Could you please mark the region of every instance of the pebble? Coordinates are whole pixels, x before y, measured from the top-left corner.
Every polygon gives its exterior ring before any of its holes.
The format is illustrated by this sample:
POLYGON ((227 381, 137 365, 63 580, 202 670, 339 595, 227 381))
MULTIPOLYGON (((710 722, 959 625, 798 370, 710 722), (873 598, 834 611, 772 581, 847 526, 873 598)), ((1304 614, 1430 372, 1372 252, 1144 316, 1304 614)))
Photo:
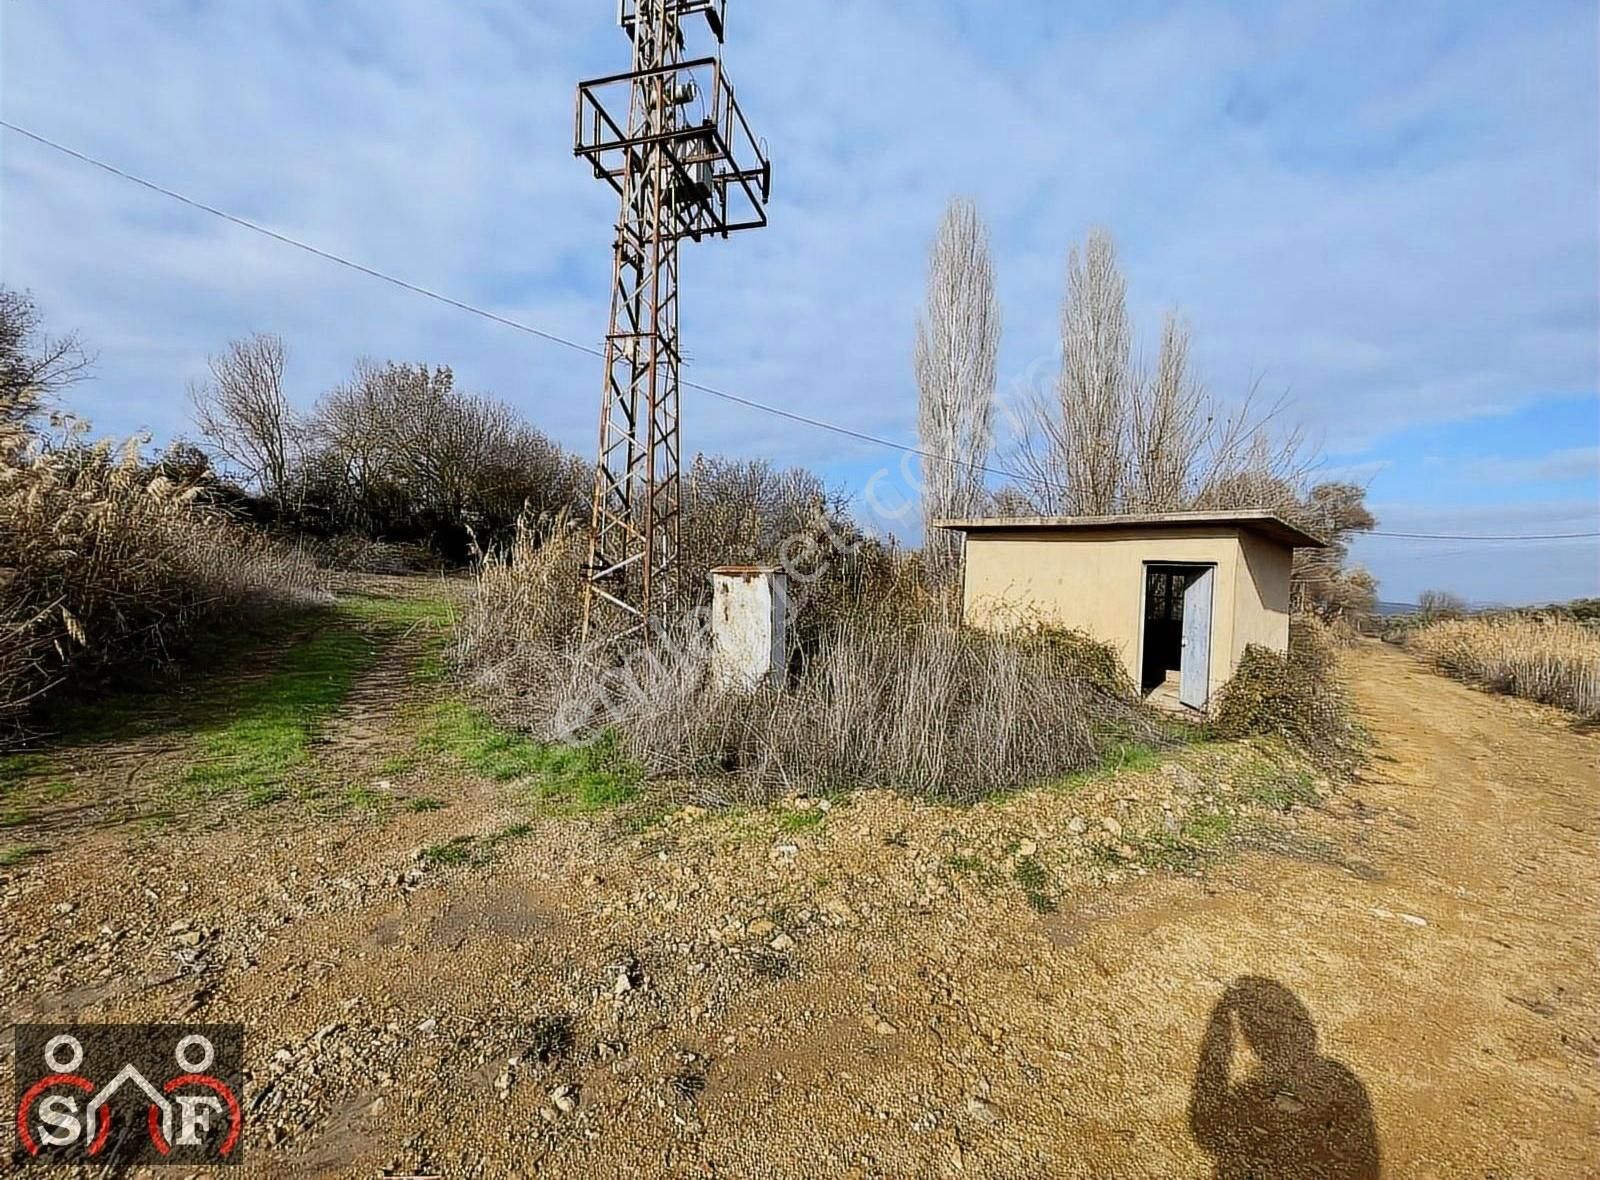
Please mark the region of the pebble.
POLYGON ((795 945, 794 941, 787 933, 781 933, 767 944, 772 950, 781 952, 791 950, 795 945))
POLYGON ((969 1116, 978 1122, 987 1124, 996 1121, 999 1116, 999 1110, 991 1103, 981 1098, 975 1096, 968 1099, 966 1106, 966 1110, 969 1116))
POLYGON ((1038 851, 1038 846, 1036 842, 1032 840, 1024 840, 1018 845, 1017 854, 1020 858, 1026 858, 1033 857, 1038 851))

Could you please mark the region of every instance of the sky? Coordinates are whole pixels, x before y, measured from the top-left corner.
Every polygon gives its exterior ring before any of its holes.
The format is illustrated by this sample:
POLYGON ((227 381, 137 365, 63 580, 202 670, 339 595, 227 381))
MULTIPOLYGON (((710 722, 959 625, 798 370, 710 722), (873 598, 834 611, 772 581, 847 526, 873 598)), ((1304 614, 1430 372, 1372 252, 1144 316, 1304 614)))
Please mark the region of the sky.
MULTIPOLYGON (((768 229, 683 249, 681 332, 691 380, 908 443, 917 422, 911 355, 928 245, 951 196, 976 199, 991 229, 1004 313, 1002 398, 1052 378, 1067 250, 1097 226, 1115 235, 1146 353, 1170 308, 1188 318, 1207 388, 1227 400, 1256 386, 1318 445, 1327 474, 1364 482, 1383 531, 1486 535, 1600 531, 1600 75, 1596 5, 1586 2, 1060 4, 1058 0, 731 0, 725 65, 775 164, 768 229)), ((615 197, 571 155, 575 81, 626 69, 628 46, 609 0, 360 0, 247 3, 204 0, 0 0, 0 117, 207 203, 511 319, 590 344, 604 335, 615 197)), ((190 432, 184 390, 229 338, 265 330, 286 340, 293 395, 308 406, 364 356, 451 364, 460 386, 496 394, 580 452, 592 449, 600 385, 597 360, 309 257, 0 130, 0 282, 31 291, 51 328, 78 331, 98 359, 70 402, 106 434, 190 432)), ((1478 602, 1528 602, 1600 594, 1600 541, 1466 542, 1366 537, 1355 548, 1392 602, 1444 587, 1478 602)), ((684 390, 685 448, 806 464, 853 491, 905 486, 896 454, 684 390)))

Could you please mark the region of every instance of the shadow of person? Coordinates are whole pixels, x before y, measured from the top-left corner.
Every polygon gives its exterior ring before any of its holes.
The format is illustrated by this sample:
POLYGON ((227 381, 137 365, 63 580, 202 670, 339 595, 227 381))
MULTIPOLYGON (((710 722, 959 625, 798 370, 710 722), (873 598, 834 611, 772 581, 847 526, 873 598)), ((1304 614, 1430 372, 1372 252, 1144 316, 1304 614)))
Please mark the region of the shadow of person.
POLYGON ((1233 983, 1214 1007, 1202 1043, 1189 1106, 1190 1129, 1197 1143, 1214 1159, 1216 1180, 1378 1180, 1382 1173, 1374 1115, 1365 1087, 1347 1066, 1317 1053, 1317 1032, 1309 1011, 1292 991, 1271 979, 1244 976, 1233 983), (1235 1048, 1240 1039, 1256 1060, 1253 1069, 1236 1060, 1235 1048))

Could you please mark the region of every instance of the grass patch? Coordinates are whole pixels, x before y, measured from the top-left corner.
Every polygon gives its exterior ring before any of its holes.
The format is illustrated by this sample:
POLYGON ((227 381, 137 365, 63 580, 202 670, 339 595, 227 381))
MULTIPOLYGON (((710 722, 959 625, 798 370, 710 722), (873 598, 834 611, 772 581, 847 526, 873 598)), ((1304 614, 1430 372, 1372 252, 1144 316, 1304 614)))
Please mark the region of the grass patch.
POLYGON ((400 777, 416 767, 417 759, 409 754, 388 758, 378 766, 375 773, 378 778, 389 778, 400 777))
POLYGON ((271 800, 288 775, 308 760, 311 746, 324 724, 347 697, 357 677, 372 664, 377 654, 371 639, 359 633, 330 625, 289 649, 270 676, 240 685, 220 724, 200 732, 195 743, 197 762, 183 771, 179 785, 184 792, 202 798, 237 789, 258 806, 271 800))
POLYGON ((1149 745, 1138 742, 1121 742, 1110 748, 1102 757, 1099 769, 1101 775, 1141 772, 1156 769, 1160 763, 1160 754, 1149 745))
POLYGON ((7 868, 16 866, 29 857, 38 854, 42 849, 34 846, 19 845, 0 848, 0 868, 7 868))
POLYGON ((476 839, 470 836, 460 836, 424 847, 418 857, 419 861, 429 867, 446 867, 468 863, 474 859, 476 839))
POLYGON ((429 796, 420 796, 407 799, 403 806, 406 811, 414 813, 422 813, 442 810, 445 806, 444 802, 437 798, 429 796))
POLYGON ((463 835, 426 846, 418 855, 419 861, 429 867, 448 867, 464 865, 484 865, 506 844, 530 835, 535 829, 531 823, 515 823, 483 836, 463 835))
POLYGON ((1242 767, 1236 777, 1235 784, 1243 801, 1278 812, 1288 812, 1297 806, 1314 804, 1319 801, 1313 776, 1306 769, 1279 766, 1264 760, 1258 760, 1242 767))
POLYGON ((808 831, 819 826, 823 822, 824 814, 820 809, 796 810, 791 809, 780 812, 778 819, 778 827, 786 833, 799 833, 808 831))
POLYGON ((1043 914, 1055 912, 1058 906, 1049 891, 1050 885, 1048 872, 1036 857, 1018 857, 1014 870, 1014 877, 1020 887, 1028 904, 1035 912, 1043 914))
POLYGON ((1070 793, 1079 790, 1086 786, 1120 774, 1145 772, 1156 769, 1161 763, 1161 755, 1154 747, 1142 742, 1126 741, 1116 743, 1105 750, 1098 765, 1091 769, 1076 773, 1056 782, 1054 789, 1070 793))
POLYGON ((1186 872, 1195 871, 1208 861, 1220 855, 1237 843, 1245 824, 1238 815, 1224 811, 1216 814, 1196 814, 1185 819, 1176 833, 1161 831, 1142 837, 1135 845, 1139 862, 1147 867, 1186 872))
POLYGON ((385 809, 390 800, 385 794, 363 784, 355 784, 346 787, 342 797, 345 805, 359 811, 375 812, 385 809))
POLYGON ((588 811, 605 809, 632 801, 638 793, 638 775, 621 762, 612 740, 604 738, 582 746, 547 745, 499 727, 478 710, 453 698, 436 707, 433 724, 422 738, 422 748, 447 755, 480 776, 502 783, 527 781, 529 802, 560 811, 588 811))

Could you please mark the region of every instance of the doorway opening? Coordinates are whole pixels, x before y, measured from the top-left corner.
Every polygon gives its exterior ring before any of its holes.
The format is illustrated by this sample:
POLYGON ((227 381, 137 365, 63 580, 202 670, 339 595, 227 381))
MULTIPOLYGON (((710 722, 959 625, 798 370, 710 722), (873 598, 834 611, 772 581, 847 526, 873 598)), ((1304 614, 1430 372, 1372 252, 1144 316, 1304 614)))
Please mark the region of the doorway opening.
POLYGON ((1206 707, 1209 690, 1211 595, 1214 565, 1151 563, 1145 565, 1143 640, 1140 693, 1199 709, 1206 707))

